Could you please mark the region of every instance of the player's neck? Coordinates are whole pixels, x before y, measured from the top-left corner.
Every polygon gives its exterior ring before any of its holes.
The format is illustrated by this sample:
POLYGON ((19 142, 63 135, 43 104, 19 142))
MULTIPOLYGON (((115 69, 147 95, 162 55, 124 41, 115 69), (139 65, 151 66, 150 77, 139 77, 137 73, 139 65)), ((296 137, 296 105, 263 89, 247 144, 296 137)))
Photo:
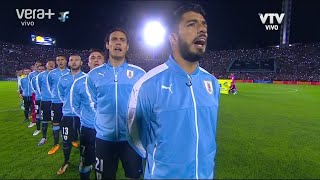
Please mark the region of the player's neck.
POLYGON ((78 70, 71 70, 71 74, 74 75, 76 75, 80 73, 81 69, 76 69, 78 70))
POLYGON ((181 54, 173 52, 173 57, 174 59, 180 66, 186 73, 187 71, 187 74, 191 74, 195 71, 198 66, 198 61, 194 62, 191 62, 184 59, 181 55, 181 54))
POLYGON ((58 67, 59 70, 62 71, 66 69, 66 67, 62 68, 58 67))
POLYGON ((124 62, 125 58, 124 58, 121 60, 117 60, 111 57, 109 57, 109 61, 113 67, 118 67, 119 66, 124 62))

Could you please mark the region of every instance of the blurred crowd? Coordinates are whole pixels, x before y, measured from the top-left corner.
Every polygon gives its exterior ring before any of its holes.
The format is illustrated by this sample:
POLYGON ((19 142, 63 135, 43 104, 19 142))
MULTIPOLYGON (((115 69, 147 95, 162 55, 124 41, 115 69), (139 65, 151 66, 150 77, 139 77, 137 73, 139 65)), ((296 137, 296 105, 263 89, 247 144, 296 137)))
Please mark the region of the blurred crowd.
MULTIPOLYGON (((320 81, 320 43, 315 43, 313 44, 300 44, 284 48, 272 47, 256 49, 244 49, 230 50, 214 51, 208 50, 200 62, 200 65, 209 72, 213 74, 219 79, 226 78, 230 75, 229 67, 231 66, 234 61, 257 61, 260 59, 273 59, 275 68, 273 72, 234 72, 236 79, 275 80, 289 80, 293 81, 297 80, 302 81, 320 81)), ((81 56, 84 61, 83 71, 87 72, 89 69, 86 65, 89 50, 65 49, 53 47, 34 45, 22 45, 0 42, 0 75, 11 77, 15 76, 16 70, 22 69, 26 67, 30 67, 37 59, 44 62, 49 59, 54 59, 56 55, 61 54, 68 56, 71 54, 77 54, 81 56)), ((131 48, 128 53, 128 61, 143 68, 147 71, 166 61, 171 53, 169 49, 167 50, 156 51, 148 49, 135 49, 131 48)))
POLYGON ((234 60, 242 60, 247 61, 249 60, 256 61, 260 59, 273 59, 275 63, 275 72, 234 72, 237 79, 241 79, 245 80, 249 79, 256 80, 282 80, 297 81, 295 80, 304 81, 320 81, 320 43, 314 43, 316 44, 299 45, 291 46, 287 48, 280 48, 274 47, 255 49, 241 49, 235 50, 213 51, 209 51, 204 58, 204 61, 200 64, 206 69, 210 72, 213 72, 216 77, 220 79, 223 78, 228 78, 231 72, 228 72, 228 68, 234 60))

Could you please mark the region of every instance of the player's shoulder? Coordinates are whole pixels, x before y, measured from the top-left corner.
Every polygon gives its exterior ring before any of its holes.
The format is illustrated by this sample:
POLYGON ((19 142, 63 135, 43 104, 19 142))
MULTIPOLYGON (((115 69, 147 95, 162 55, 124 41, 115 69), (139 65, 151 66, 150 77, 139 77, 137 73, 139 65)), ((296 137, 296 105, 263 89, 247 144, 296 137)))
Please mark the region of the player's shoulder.
POLYGON ((208 77, 212 79, 216 79, 213 75, 208 72, 208 71, 201 67, 199 67, 199 69, 201 76, 203 76, 208 77))
POLYGON ((128 69, 131 70, 138 72, 140 72, 144 74, 147 72, 142 68, 136 65, 130 64, 128 62, 128 69))
POLYGON ((56 75, 56 74, 58 70, 56 67, 55 69, 51 70, 48 74, 49 76, 52 75, 56 75))
POLYGON ((59 81, 63 79, 64 80, 66 81, 70 79, 71 78, 73 78, 71 74, 70 73, 66 73, 68 74, 65 74, 60 77, 59 76, 59 81))
POLYGON ((47 75, 49 73, 46 71, 42 71, 44 72, 39 73, 38 77, 39 75, 39 77, 47 75))
POLYGON ((108 77, 111 72, 107 67, 106 63, 103 64, 99 66, 94 68, 87 73, 87 78, 91 79, 92 80, 96 80, 102 78, 108 77))
POLYGON ((31 81, 35 81, 37 77, 38 76, 33 76, 31 79, 31 81))
POLYGON ((27 75, 26 77, 25 77, 20 80, 22 84, 23 83, 29 83, 29 79, 27 75))
POLYGON ((164 63, 152 69, 145 74, 137 81, 136 86, 140 87, 143 86, 149 86, 157 81, 158 81, 158 79, 163 77, 164 75, 165 77, 165 73, 168 68, 168 66, 164 63))
POLYGON ((211 74, 206 70, 203 68, 199 66, 199 70, 202 75, 211 76, 213 77, 212 74, 211 74))
POLYGON ((68 73, 62 75, 61 77, 65 77, 63 78, 69 77, 73 77, 71 73, 72 72, 68 72, 68 73))
POLYGON ((39 73, 37 77, 39 80, 42 80, 44 77, 45 79, 48 73, 47 71, 42 71, 44 72, 39 73))
MULTIPOLYGON (((86 75, 86 73, 82 71, 74 77, 76 77, 76 80, 80 78, 85 75, 86 75)), ((71 74, 70 72, 69 74, 71 74)))
POLYGON ((207 79, 212 81, 217 84, 218 84, 218 82, 217 78, 204 69, 205 68, 199 67, 199 72, 200 70, 201 76, 202 76, 207 79))
POLYGON ((87 76, 92 76, 98 74, 100 71, 100 73, 106 71, 106 66, 105 68, 106 64, 104 62, 103 64, 94 68, 87 73, 87 76))
POLYGON ((85 80, 87 76, 88 75, 84 73, 83 75, 78 78, 74 81, 74 84, 80 84, 84 82, 85 82, 85 80))

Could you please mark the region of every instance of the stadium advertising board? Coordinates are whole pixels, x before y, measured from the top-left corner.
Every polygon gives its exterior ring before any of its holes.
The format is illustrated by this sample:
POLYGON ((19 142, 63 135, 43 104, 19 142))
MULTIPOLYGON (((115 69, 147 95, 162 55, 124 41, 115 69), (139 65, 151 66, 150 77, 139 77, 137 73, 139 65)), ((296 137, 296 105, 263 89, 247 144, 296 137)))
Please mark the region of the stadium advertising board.
POLYGON ((229 94, 229 92, 231 85, 231 80, 229 79, 218 79, 218 81, 220 85, 220 93, 223 94, 229 94))
POLYGON ((253 83, 264 83, 264 84, 268 83, 272 83, 272 81, 270 80, 254 80, 253 83))
POLYGON ((55 45, 56 42, 54 38, 50 37, 43 36, 37 35, 33 35, 35 34, 31 35, 31 39, 32 43, 40 45, 45 45, 50 46, 55 45))

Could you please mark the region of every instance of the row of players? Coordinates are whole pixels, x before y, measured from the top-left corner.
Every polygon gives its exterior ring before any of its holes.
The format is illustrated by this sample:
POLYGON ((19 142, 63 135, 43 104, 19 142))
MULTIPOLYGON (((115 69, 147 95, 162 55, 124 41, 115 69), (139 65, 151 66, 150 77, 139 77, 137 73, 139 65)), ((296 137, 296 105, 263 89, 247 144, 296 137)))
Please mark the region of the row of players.
MULTIPOLYGON (((24 103, 25 121, 29 121, 28 118, 34 107, 36 114, 36 123, 30 122, 29 128, 36 124, 36 129, 33 135, 36 136, 42 131, 42 137, 38 145, 42 145, 46 143, 47 139, 47 133, 48 123, 51 122, 52 126, 54 141, 53 147, 49 150, 48 154, 52 155, 60 149, 59 139, 60 135, 59 133, 62 132, 63 143, 64 163, 57 173, 60 174, 64 173, 68 166, 71 149, 71 146, 78 147, 77 140, 80 132, 80 143, 81 161, 79 167, 80 176, 84 179, 88 179, 90 175, 91 165, 95 163, 95 139, 96 133, 94 125, 94 120, 95 112, 91 109, 89 100, 85 90, 84 82, 86 77, 85 73, 81 71, 82 61, 80 55, 70 55, 68 63, 65 55, 57 55, 56 61, 52 60, 47 61, 45 67, 38 60, 34 66, 36 71, 30 72, 30 69, 23 70, 25 76, 20 80, 21 95, 24 103), (35 106, 31 106, 33 102, 33 92, 35 95, 35 106), (55 69, 55 64, 59 67, 55 69), (70 68, 67 68, 67 63, 70 68)), ((92 49, 90 52, 88 65, 90 70, 103 64, 105 59, 103 52, 97 49, 92 49)), ((126 153, 131 159, 132 154, 137 157, 136 159, 140 160, 140 158, 132 149, 130 154, 126 153)), ((124 32, 119 30, 115 30, 112 35, 116 36, 124 32)), ((116 64, 114 58, 110 58, 110 67, 116 64)), ((123 144, 119 149, 128 149, 128 144, 123 144)), ((128 177, 140 177, 137 175, 128 175, 128 177)), ((142 164, 139 161, 132 164, 142 164)), ((124 65, 127 62, 120 62, 124 65)), ((131 161, 128 158, 124 161, 131 161)), ((140 169, 135 172, 142 172, 140 169)))
MULTIPOLYGON (((205 52, 208 34, 204 11, 201 6, 194 4, 186 4, 176 10, 172 17, 170 40, 172 48, 172 53, 167 62, 151 70, 147 73, 139 67, 126 62, 125 57, 129 48, 128 35, 124 30, 117 28, 112 30, 105 39, 105 44, 108 51, 108 61, 104 63, 104 54, 99 50, 90 51, 88 66, 92 69, 86 74, 81 71, 82 61, 80 55, 70 55, 68 64, 71 70, 66 68, 67 60, 63 55, 56 56, 56 63, 59 68, 54 69, 54 61, 47 61, 47 70, 38 74, 35 71, 32 79, 31 73, 25 78, 21 79, 22 95, 26 103, 31 97, 30 87, 34 83, 36 98, 42 113, 42 131, 43 137, 39 143, 45 143, 48 122, 52 121, 54 146, 47 154, 53 154, 60 148, 59 141, 59 132, 62 131, 64 161, 57 173, 62 175, 67 169, 73 141, 77 139, 77 134, 80 128, 80 147, 81 161, 79 165, 80 179, 89 179, 92 166, 95 162, 95 174, 97 179, 116 178, 119 158, 122 162, 126 177, 137 179, 141 177, 143 165, 145 165, 144 177, 148 179, 153 178, 188 178, 193 179, 214 177, 214 160, 216 152, 216 130, 220 91, 218 80, 199 66, 199 61, 205 52), (145 164, 142 163, 142 157, 146 160, 145 164)), ((42 70, 41 66, 37 66, 38 71, 42 70)), ((36 130, 41 130, 39 125, 36 130)))
MULTIPOLYGON (((45 67, 38 60, 34 66, 36 70, 30 73, 30 69, 24 69, 24 73, 25 77, 20 80, 21 93, 24 103, 25 122, 27 121, 32 108, 32 94, 35 93, 35 101, 36 123, 32 122, 28 127, 32 127, 35 123, 37 128, 33 134, 35 136, 42 132, 42 137, 38 145, 46 144, 48 123, 52 121, 52 126, 54 141, 54 145, 48 153, 50 156, 60 149, 59 139, 60 135, 59 132, 62 132, 63 143, 64 163, 56 174, 62 174, 67 169, 72 145, 78 148, 77 140, 80 133, 80 143, 81 161, 79 167, 80 176, 83 179, 88 179, 90 175, 91 165, 95 163, 96 158, 95 145, 96 132, 94 124, 95 113, 90 106, 89 98, 85 89, 85 84, 86 74, 81 71, 82 61, 80 55, 70 55, 68 63, 65 55, 57 55, 56 61, 52 60, 47 61, 45 67), (56 63, 58 68, 54 69, 56 63), (67 63, 70 68, 67 68, 67 63)), ((126 31, 119 29, 113 29, 109 36, 109 62, 105 64, 106 68, 114 72, 116 77, 119 74, 118 80, 122 83, 118 85, 119 91, 117 106, 119 111, 114 116, 119 116, 119 121, 125 120, 121 116, 125 116, 124 109, 125 105, 124 101, 128 100, 133 84, 145 74, 144 70, 136 66, 126 63, 124 58, 128 48, 126 31), (123 71, 126 75, 126 80, 122 77, 123 71)), ((117 169, 118 157, 123 161, 127 177, 136 178, 140 177, 142 170, 142 166, 141 157, 132 149, 128 143, 124 141, 126 138, 123 122, 116 122, 119 129, 115 130, 116 136, 115 141, 120 143, 101 142, 100 150, 109 149, 111 152, 101 152, 99 156, 104 156, 108 158, 100 158, 97 153, 97 158, 103 165, 103 161, 114 162, 109 164, 113 167, 107 167, 108 164, 104 163, 109 172, 104 172, 104 177, 115 177, 117 169)), ((105 58, 103 52, 97 49, 91 49, 88 64, 90 70, 103 64, 105 58)), ((107 132, 103 132, 101 136, 97 135, 100 139, 105 140, 104 134, 107 132)), ((103 128, 106 122, 100 122, 103 128)), ((111 74, 106 74, 106 77, 112 77, 111 74)), ((101 172, 98 176, 103 176, 101 172)), ((104 87, 107 89, 111 87, 104 87)))

